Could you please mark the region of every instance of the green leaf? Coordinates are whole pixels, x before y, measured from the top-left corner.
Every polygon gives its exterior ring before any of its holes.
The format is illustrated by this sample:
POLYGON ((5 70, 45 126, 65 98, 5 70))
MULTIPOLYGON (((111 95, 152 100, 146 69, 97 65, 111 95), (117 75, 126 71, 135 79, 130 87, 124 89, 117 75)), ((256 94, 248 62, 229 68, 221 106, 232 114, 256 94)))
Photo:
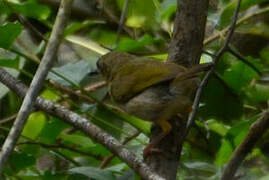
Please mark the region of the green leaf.
POLYGON ((50 117, 50 120, 48 121, 47 122, 43 128, 40 134, 40 141, 47 144, 51 144, 56 142, 57 138, 62 131, 68 127, 70 127, 67 124, 60 120, 53 117, 50 117))
POLYGON ((241 99, 228 88, 222 84, 222 82, 217 79, 213 77, 212 77, 206 87, 205 87, 201 102, 203 103, 201 107, 199 108, 199 112, 202 117, 208 119, 213 118, 218 120, 229 121, 239 118, 242 115, 243 111, 243 104, 241 99))
MULTIPOLYGON (((156 6, 155 6, 153 1, 151 0, 144 1, 138 0, 131 0, 133 1, 129 1, 127 14, 126 17, 126 25, 131 27, 140 28, 152 28, 152 26, 154 26, 156 22, 155 19, 155 14, 156 6)), ((119 4, 120 9, 123 9, 124 0, 117 0, 118 6, 119 4)))
POLYGON ((123 51, 131 51, 140 50, 144 48, 145 46, 155 44, 153 43, 160 42, 160 39, 153 38, 153 37, 147 34, 146 34, 138 40, 128 39, 122 39, 116 49, 116 50, 123 51))
POLYGON ((67 142, 78 145, 85 148, 95 147, 96 146, 94 142, 88 137, 82 136, 83 135, 78 135, 74 134, 70 135, 62 133, 62 134, 59 135, 59 139, 60 138, 67 142))
POLYGON ((160 20, 168 20, 173 16, 171 15, 175 14, 177 7, 177 1, 175 0, 165 0, 167 1, 163 1, 161 4, 160 11, 159 11, 157 16, 159 16, 160 20))
POLYGON ((36 159, 32 156, 25 153, 17 152, 13 152, 9 161, 10 161, 11 166, 13 170, 18 171, 35 164, 36 159))
POLYGON ((7 67, 17 69, 19 68, 19 64, 20 62, 19 57, 14 58, 16 59, 12 59, 0 58, 0 66, 5 67, 7 67))
POLYGON ((97 24, 104 23, 100 21, 87 20, 83 22, 73 22, 69 25, 68 26, 65 30, 64 35, 65 36, 72 34, 82 29, 92 25, 97 24))
POLYGON ((28 2, 20 3, 16 3, 10 2, 9 4, 12 8, 13 9, 17 12, 22 14, 28 17, 31 17, 40 20, 45 20, 49 17, 50 13, 50 9, 47 6, 39 4, 34 1, 26 1, 28 2))
POLYGON ((42 130, 46 122, 46 117, 44 113, 42 112, 33 112, 35 113, 31 113, 23 130, 22 135, 31 139, 36 139, 42 130))
POLYGON ((22 26, 18 22, 12 23, 9 22, 3 25, 0 25, 0 47, 5 49, 9 49, 11 46, 14 40, 18 37, 22 30, 22 26))
MULTIPOLYGON (((61 67, 53 68, 54 71, 63 76, 74 84, 79 85, 83 80, 92 70, 92 69, 87 61, 79 61, 75 63, 70 63, 66 64, 61 67)), ((52 73, 49 73, 48 78, 53 80, 63 85, 68 86, 72 85, 72 84, 64 79, 52 73)))
MULTIPOLYGON (((233 1, 227 5, 222 12, 220 17, 219 24, 219 28, 221 29, 227 26, 231 23, 233 14, 236 8, 237 2, 238 1, 233 1)), ((253 6, 264 2, 268 2, 268 0, 243 0, 241 3, 240 7, 240 11, 243 11, 253 6)))
POLYGON ((208 120, 207 123, 210 129, 211 130, 221 135, 221 136, 225 136, 227 132, 230 128, 229 126, 225 125, 224 124, 212 119, 210 120, 208 120))
POLYGON ((260 115, 257 115, 251 118, 246 121, 241 121, 228 130, 227 134, 226 135, 227 139, 232 143, 233 147, 235 147, 239 145, 246 136, 249 130, 249 128, 253 122, 257 120, 260 115))
POLYGON ((106 170, 102 170, 98 168, 90 167, 79 167, 77 168, 70 169, 67 171, 71 172, 69 173, 82 174, 90 178, 93 178, 97 180, 116 180, 116 178, 113 174, 112 172, 106 170))
POLYGON ((221 146, 218 152, 217 153, 216 157, 215 164, 220 166, 226 163, 229 159, 232 154, 233 150, 233 148, 231 144, 228 140, 223 139, 221 146))
POLYGON ((188 168, 192 170, 204 171, 205 172, 212 173, 216 173, 217 169, 217 167, 211 164, 205 162, 201 162, 197 161, 198 162, 187 162, 183 164, 188 168))
POLYGON ((247 96, 247 98, 250 102, 259 103, 263 102, 267 102, 269 98, 269 86, 267 85, 260 84, 256 84, 251 86, 250 86, 247 88, 246 88, 245 92, 247 96))
POLYGON ((93 123, 97 124, 100 127, 114 136, 119 138, 122 133, 122 130, 125 131, 122 129, 123 125, 123 120, 118 116, 114 113, 106 109, 101 106, 97 106, 97 108, 93 116, 93 123))
MULTIPOLYGON (((230 68, 226 71, 224 73, 223 78, 225 81, 229 86, 236 94, 240 94, 243 87, 245 87, 249 84, 252 79, 259 77, 259 75, 253 69, 242 62, 240 61, 235 64, 230 68)), ((253 61, 251 62, 254 62, 254 59, 250 58, 248 59, 253 61)))
POLYGON ((269 47, 267 47, 263 49, 260 51, 261 60, 262 59, 266 65, 269 65, 269 47))
POLYGON ((56 102, 62 98, 57 94, 51 90, 47 89, 45 89, 42 93, 42 95, 41 93, 42 98, 55 102, 56 102))

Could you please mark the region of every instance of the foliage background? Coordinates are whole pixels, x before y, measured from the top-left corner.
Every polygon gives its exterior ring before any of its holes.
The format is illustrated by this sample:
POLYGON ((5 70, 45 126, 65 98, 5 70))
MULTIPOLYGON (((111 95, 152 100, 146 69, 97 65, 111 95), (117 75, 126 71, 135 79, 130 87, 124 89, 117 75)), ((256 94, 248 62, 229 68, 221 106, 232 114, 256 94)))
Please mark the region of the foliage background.
MULTIPOLYGON (((60 48, 55 66, 50 73, 42 91, 42 97, 61 104, 74 111, 88 117, 96 124, 117 138, 122 141, 139 129, 142 133, 126 145, 141 158, 141 153, 144 146, 148 141, 148 136, 150 132, 150 124, 133 117, 106 110, 94 103, 69 94, 52 85, 51 80, 75 91, 103 80, 96 72, 96 60, 109 49, 125 51, 142 56, 151 56, 163 61, 167 56, 167 47, 170 42, 176 8, 176 0, 150 0, 146 1, 136 0, 129 1, 126 17, 126 25, 119 37, 117 33, 119 20, 124 6, 124 0, 91 1, 81 0, 75 0, 71 18, 65 32, 65 39, 60 48)), ((247 62, 251 63, 258 71, 237 58, 230 53, 225 54, 218 65, 216 74, 210 81, 204 92, 196 122, 184 145, 178 175, 178 179, 219 179, 223 167, 228 160, 236 146, 243 140, 251 124, 258 119, 263 111, 268 108, 269 88, 268 84, 269 60, 269 11, 268 0, 242 0, 240 18, 251 16, 238 26, 232 41, 232 49, 243 56, 247 62), (256 15, 260 10, 265 12, 256 15)), ((31 115, 20 139, 4 171, 6 179, 85 179, 89 177, 95 179, 138 179, 134 172, 116 157, 103 169, 99 168, 102 160, 111 154, 106 148, 96 143, 80 132, 61 121, 40 111, 35 110, 31 115)), ((29 30, 30 26, 23 26, 20 22, 19 16, 24 18, 48 39, 56 14, 58 1, 46 0, 5 1, 0 0, 0 65, 28 85, 37 67, 37 62, 43 55, 46 42, 29 30)), ((220 37, 204 45, 204 51, 213 53, 220 48, 223 40, 222 30, 229 25, 235 6, 235 1, 223 0, 218 1, 212 0, 209 7, 206 34, 206 38, 210 38, 220 32, 220 37)), ((255 149, 250 153, 239 171, 243 179, 268 179, 268 158, 269 148, 268 133, 261 139, 255 149)), ((0 142, 4 141, 12 122, 20 106, 21 100, 0 83, 0 129, 0 142)), ((86 95, 93 96, 99 100, 103 100, 108 89, 104 87, 86 95)), ((206 53, 201 56, 201 62, 212 62, 212 57, 206 53)))

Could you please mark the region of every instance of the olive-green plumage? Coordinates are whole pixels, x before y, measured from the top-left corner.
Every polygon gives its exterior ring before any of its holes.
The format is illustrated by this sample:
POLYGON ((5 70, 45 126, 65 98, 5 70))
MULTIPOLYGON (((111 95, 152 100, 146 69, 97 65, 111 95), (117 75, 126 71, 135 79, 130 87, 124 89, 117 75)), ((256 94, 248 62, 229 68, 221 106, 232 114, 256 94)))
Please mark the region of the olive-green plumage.
POLYGON ((146 88, 158 83, 173 79, 180 73, 181 73, 187 70, 183 66, 179 66, 173 63, 165 63, 158 61, 155 59, 139 57, 128 54, 123 52, 113 51, 101 57, 98 62, 98 67, 101 72, 106 78, 109 82, 111 96, 117 101, 124 102, 138 93, 142 91, 146 88))
MULTIPOLYGON (((172 128, 168 120, 172 117, 178 114, 185 115, 191 111, 192 99, 199 85, 200 80, 198 77, 199 73, 211 67, 211 64, 205 64, 197 65, 189 69, 185 67, 172 63, 162 62, 152 58, 147 58, 139 57, 122 52, 114 51, 102 56, 97 63, 98 68, 109 84, 109 92, 112 98, 118 103, 123 104, 123 108, 129 113, 145 120, 154 122, 162 127, 163 133, 160 137, 164 137, 172 128), (165 84, 161 89, 147 90, 153 86, 160 85, 165 84)), ((153 147, 152 143, 148 150, 153 147)), ((161 138, 157 138, 159 143, 161 138)))

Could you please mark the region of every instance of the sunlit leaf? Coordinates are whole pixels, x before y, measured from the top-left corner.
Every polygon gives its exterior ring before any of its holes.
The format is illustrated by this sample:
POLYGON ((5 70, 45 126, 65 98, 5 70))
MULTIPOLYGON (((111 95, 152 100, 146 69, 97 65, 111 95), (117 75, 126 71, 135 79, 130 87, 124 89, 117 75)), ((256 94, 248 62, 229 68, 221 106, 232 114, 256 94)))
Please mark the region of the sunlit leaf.
POLYGON ((15 39, 18 37, 22 30, 22 24, 21 26, 18 22, 12 23, 9 22, 2 25, 0 25, 0 47, 6 49, 10 48, 10 47, 15 39))
POLYGON ((221 165, 225 164, 229 159, 233 151, 233 148, 230 142, 224 139, 222 142, 221 146, 218 152, 217 153, 216 157, 215 164, 220 166, 221 165))
POLYGON ((70 135, 63 133, 59 135, 59 139, 60 138, 70 143, 72 143, 78 145, 82 147, 88 148, 90 147, 94 147, 95 145, 92 140, 88 137, 83 136, 79 135, 75 135, 75 134, 70 135))
POLYGON ((26 125, 25 125, 23 130, 22 135, 34 140, 35 139, 37 138, 44 126, 46 122, 46 117, 44 113, 42 112, 35 112, 31 114, 28 119, 26 125))

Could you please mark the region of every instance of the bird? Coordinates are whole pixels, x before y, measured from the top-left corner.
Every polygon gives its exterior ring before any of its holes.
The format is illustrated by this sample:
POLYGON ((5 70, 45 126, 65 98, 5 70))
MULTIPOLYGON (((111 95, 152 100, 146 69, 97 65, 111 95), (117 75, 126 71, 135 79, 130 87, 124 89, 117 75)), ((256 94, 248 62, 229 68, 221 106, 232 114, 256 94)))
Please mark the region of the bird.
POLYGON ((168 120, 177 115, 186 116, 192 109, 192 100, 200 83, 199 73, 209 69, 212 65, 212 63, 199 64, 189 68, 170 62, 165 62, 152 58, 135 56, 125 52, 116 51, 112 51, 101 57, 97 62, 97 67, 108 83, 108 91, 112 99, 117 103, 128 113, 142 119, 143 120, 152 122, 161 127, 162 133, 145 148, 143 152, 144 159, 152 150, 172 129, 172 127, 168 120), (156 87, 157 86, 161 86, 152 90, 148 90, 152 87, 156 87), (142 97, 141 94, 145 94, 142 97))

